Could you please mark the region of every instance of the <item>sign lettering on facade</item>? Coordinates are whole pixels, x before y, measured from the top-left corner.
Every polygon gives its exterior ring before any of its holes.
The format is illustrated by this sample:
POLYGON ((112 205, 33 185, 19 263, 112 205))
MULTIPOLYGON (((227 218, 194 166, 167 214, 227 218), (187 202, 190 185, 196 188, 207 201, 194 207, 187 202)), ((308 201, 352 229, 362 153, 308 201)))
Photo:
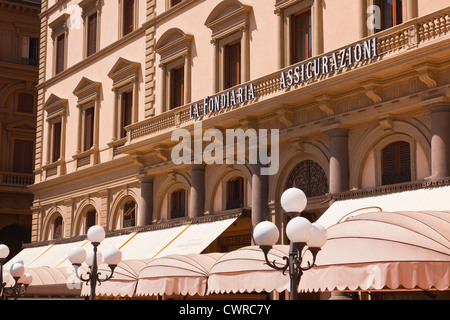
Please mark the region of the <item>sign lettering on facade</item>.
POLYGON ((365 41, 354 46, 347 47, 327 55, 322 56, 304 63, 298 65, 281 74, 280 83, 280 89, 288 88, 293 85, 301 83, 320 76, 335 72, 359 62, 368 60, 378 56, 377 44, 378 44, 377 38, 373 38, 365 41))
MULTIPOLYGON (((359 62, 366 61, 378 56, 378 38, 375 37, 364 41, 353 46, 346 47, 330 54, 321 56, 304 63, 299 64, 287 70, 281 72, 280 83, 280 89, 285 89, 297 84, 302 83, 311 79, 335 72, 351 66, 359 62)), ((245 85, 211 97, 205 97, 203 100, 203 105, 196 103, 190 106, 190 119, 198 119, 200 116, 219 112, 225 110, 242 103, 250 101, 256 98, 255 87, 253 83, 245 85)))

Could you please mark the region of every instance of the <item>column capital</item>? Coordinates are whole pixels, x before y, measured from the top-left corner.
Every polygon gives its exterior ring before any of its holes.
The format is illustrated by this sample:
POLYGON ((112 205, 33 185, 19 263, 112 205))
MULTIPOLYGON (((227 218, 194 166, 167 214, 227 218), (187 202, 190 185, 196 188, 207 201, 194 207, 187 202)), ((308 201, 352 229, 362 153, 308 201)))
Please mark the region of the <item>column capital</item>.
POLYGON ((338 124, 333 124, 325 126, 321 129, 322 132, 326 132, 327 133, 331 136, 336 137, 340 136, 343 137, 347 137, 350 130, 351 129, 347 126, 337 123, 338 124))
POLYGON ((440 111, 450 111, 450 97, 444 96, 440 96, 434 98, 428 99, 421 102, 419 104, 423 107, 430 109, 431 112, 440 111))
POLYGON ((137 177, 141 183, 150 183, 154 181, 154 176, 146 174, 139 174, 137 177))

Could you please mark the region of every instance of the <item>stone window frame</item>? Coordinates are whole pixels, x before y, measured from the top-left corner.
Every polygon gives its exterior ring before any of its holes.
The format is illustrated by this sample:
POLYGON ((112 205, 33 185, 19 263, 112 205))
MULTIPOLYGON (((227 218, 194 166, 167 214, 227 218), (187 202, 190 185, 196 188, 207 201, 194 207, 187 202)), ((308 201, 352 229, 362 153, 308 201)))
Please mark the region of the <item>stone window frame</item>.
POLYGON ((65 157, 66 143, 66 120, 68 99, 63 99, 53 94, 48 99, 42 108, 46 114, 47 130, 47 149, 45 155, 45 165, 42 167, 45 173, 45 178, 53 176, 60 176, 65 173, 66 163, 65 157), (61 137, 60 156, 58 160, 52 162, 52 153, 54 148, 53 133, 54 124, 61 121, 61 137))
POLYGON ((128 92, 132 91, 133 96, 132 109, 132 120, 131 125, 138 122, 139 98, 139 72, 141 67, 141 63, 130 61, 121 57, 114 65, 108 74, 108 76, 113 82, 112 90, 114 93, 113 120, 112 133, 112 138, 108 145, 113 148, 125 144, 130 137, 128 133, 126 137, 120 138, 121 125, 122 121, 121 103, 122 99, 122 94, 128 92))
POLYGON ((26 88, 18 90, 15 92, 14 101, 14 112, 21 115, 21 116, 30 117, 35 117, 37 112, 37 96, 36 92, 31 90, 27 87, 26 88), (32 96, 33 96, 33 111, 32 113, 28 113, 19 111, 19 95, 22 94, 28 94, 32 96))
POLYGON ((124 0, 118 0, 118 7, 119 11, 118 20, 118 37, 119 39, 128 35, 132 33, 138 29, 139 23, 139 0, 134 0, 134 13, 133 30, 132 32, 125 34, 124 33, 124 0))
POLYGON ((292 32, 292 16, 309 11, 311 11, 311 25, 312 47, 312 56, 316 56, 323 53, 324 42, 323 27, 322 10, 323 10, 321 1, 307 0, 279 0, 275 5, 275 13, 278 17, 279 41, 279 69, 283 68, 291 64, 291 58, 292 50, 291 46, 292 32))
POLYGON ((374 153, 375 167, 375 180, 376 186, 382 186, 382 176, 383 172, 382 168, 383 164, 383 149, 389 145, 394 142, 403 141, 409 143, 410 148, 411 174, 411 181, 415 181, 417 176, 416 157, 416 140, 409 136, 404 134, 394 134, 384 138, 377 143, 373 149, 374 153))
POLYGON ((96 31, 96 45, 95 52, 90 55, 92 55, 100 50, 101 26, 102 0, 84 0, 80 2, 79 1, 78 5, 82 10, 81 17, 83 21, 83 59, 88 57, 87 53, 88 49, 88 18, 95 13, 97 14, 96 31))
POLYGON ((100 97, 101 83, 93 81, 87 78, 83 77, 73 92, 74 95, 78 97, 77 107, 79 111, 78 112, 77 144, 76 154, 71 157, 76 161, 76 167, 77 169, 83 166, 97 164, 99 161, 99 137, 100 97), (94 117, 93 140, 93 146, 88 150, 83 151, 84 129, 84 119, 86 110, 94 106, 94 117))
POLYGON ((160 56, 160 66, 162 74, 161 89, 161 113, 165 112, 170 110, 171 88, 171 71, 175 69, 183 67, 184 73, 184 95, 183 100, 184 104, 189 104, 191 101, 191 81, 192 63, 191 50, 193 38, 193 35, 187 34, 177 28, 172 28, 164 33, 156 43, 155 50, 160 56))
POLYGON ((211 42, 214 46, 214 73, 213 77, 214 83, 214 91, 217 92, 224 90, 225 86, 225 74, 224 70, 225 60, 225 47, 240 40, 241 42, 241 84, 250 81, 250 44, 249 17, 252 10, 251 6, 245 5, 236 0, 230 1, 225 1, 217 5, 211 12, 205 22, 205 25, 212 31, 211 42))
POLYGON ((68 44, 69 28, 67 22, 70 18, 70 14, 65 13, 50 23, 49 22, 49 26, 52 30, 51 35, 53 47, 53 52, 52 73, 54 76, 63 72, 67 69, 68 61, 68 44), (64 59, 63 68, 58 74, 57 71, 57 40, 61 35, 65 35, 64 42, 64 51, 63 55, 64 59))

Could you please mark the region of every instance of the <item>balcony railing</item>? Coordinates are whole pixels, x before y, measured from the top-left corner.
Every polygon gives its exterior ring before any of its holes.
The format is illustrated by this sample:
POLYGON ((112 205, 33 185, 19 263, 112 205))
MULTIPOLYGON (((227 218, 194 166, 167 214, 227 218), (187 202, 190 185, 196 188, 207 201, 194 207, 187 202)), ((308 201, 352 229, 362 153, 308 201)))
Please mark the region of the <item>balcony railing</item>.
POLYGON ((7 186, 12 186, 25 187, 34 183, 34 175, 32 174, 17 173, 7 172, 0 172, 0 185, 7 186))
MULTIPOLYGON (((332 51, 337 52, 344 48, 353 47, 362 41, 374 38, 378 38, 377 43, 378 60, 384 59, 388 56, 398 54, 402 52, 416 48, 421 45, 446 36, 450 33, 450 9, 446 8, 429 15, 410 20, 402 24, 380 32, 375 35, 332 51)), ((165 132, 169 132, 180 126, 195 122, 190 117, 190 106, 195 104, 203 105, 203 99, 177 108, 128 126, 128 144, 134 143, 140 140, 148 138, 165 132)), ((281 72, 286 72, 293 67, 290 66, 250 82, 254 85, 256 97, 260 100, 267 96, 281 94, 289 90, 293 90, 302 87, 328 79, 330 75, 335 76, 341 75, 351 71, 356 67, 364 67, 359 63, 354 63, 352 67, 340 69, 339 71, 330 72, 329 75, 313 79, 293 86, 289 89, 280 88, 280 78, 281 72)), ((204 115, 201 107, 199 117, 204 119, 213 115, 204 115)), ((319 57, 313 57, 302 62, 306 65, 308 62, 312 62, 319 57)), ((246 103, 242 103, 232 107, 234 109, 243 107, 246 103)), ((217 93, 215 96, 228 93, 226 91, 217 93)), ((218 111, 215 115, 223 111, 218 111)))

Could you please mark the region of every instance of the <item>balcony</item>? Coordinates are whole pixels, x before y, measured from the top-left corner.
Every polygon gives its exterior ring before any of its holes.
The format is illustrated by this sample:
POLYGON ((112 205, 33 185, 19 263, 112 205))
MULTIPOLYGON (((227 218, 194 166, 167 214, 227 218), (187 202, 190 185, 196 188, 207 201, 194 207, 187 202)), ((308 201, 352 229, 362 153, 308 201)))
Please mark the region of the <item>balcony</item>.
POLYGON ((34 183, 34 174, 15 173, 11 172, 0 172, 0 185, 3 186, 24 187, 31 185, 34 183))
MULTIPOLYGON (((335 53, 339 55, 340 51, 351 47, 353 48, 364 41, 368 41, 377 38, 377 56, 368 62, 355 62, 351 66, 327 73, 327 74, 312 78, 286 88, 280 88, 280 76, 281 72, 287 73, 294 66, 290 66, 250 82, 254 87, 256 98, 258 102, 300 89, 304 89, 333 77, 341 77, 353 71, 357 68, 361 69, 366 68, 370 65, 407 52, 411 52, 418 48, 433 42, 447 39, 450 34, 450 9, 446 8, 425 16, 410 20, 404 23, 333 51, 306 60, 301 63, 305 65, 325 56, 329 56, 335 53)), ((123 146, 115 147, 114 154, 118 154, 124 151, 133 149, 133 144, 171 131, 179 127, 193 124, 195 120, 191 118, 191 106, 200 105, 198 119, 205 120, 226 113, 230 110, 245 108, 255 103, 241 103, 229 108, 206 114, 203 113, 203 99, 191 103, 163 113, 128 126, 127 131, 127 143, 123 146)), ((215 94, 215 97, 226 95, 232 90, 236 90, 237 87, 215 94)), ((238 87, 247 86, 245 82, 238 87)), ((367 93, 369 97, 371 93, 369 89, 367 93)), ((339 57, 338 64, 342 63, 339 57)))

